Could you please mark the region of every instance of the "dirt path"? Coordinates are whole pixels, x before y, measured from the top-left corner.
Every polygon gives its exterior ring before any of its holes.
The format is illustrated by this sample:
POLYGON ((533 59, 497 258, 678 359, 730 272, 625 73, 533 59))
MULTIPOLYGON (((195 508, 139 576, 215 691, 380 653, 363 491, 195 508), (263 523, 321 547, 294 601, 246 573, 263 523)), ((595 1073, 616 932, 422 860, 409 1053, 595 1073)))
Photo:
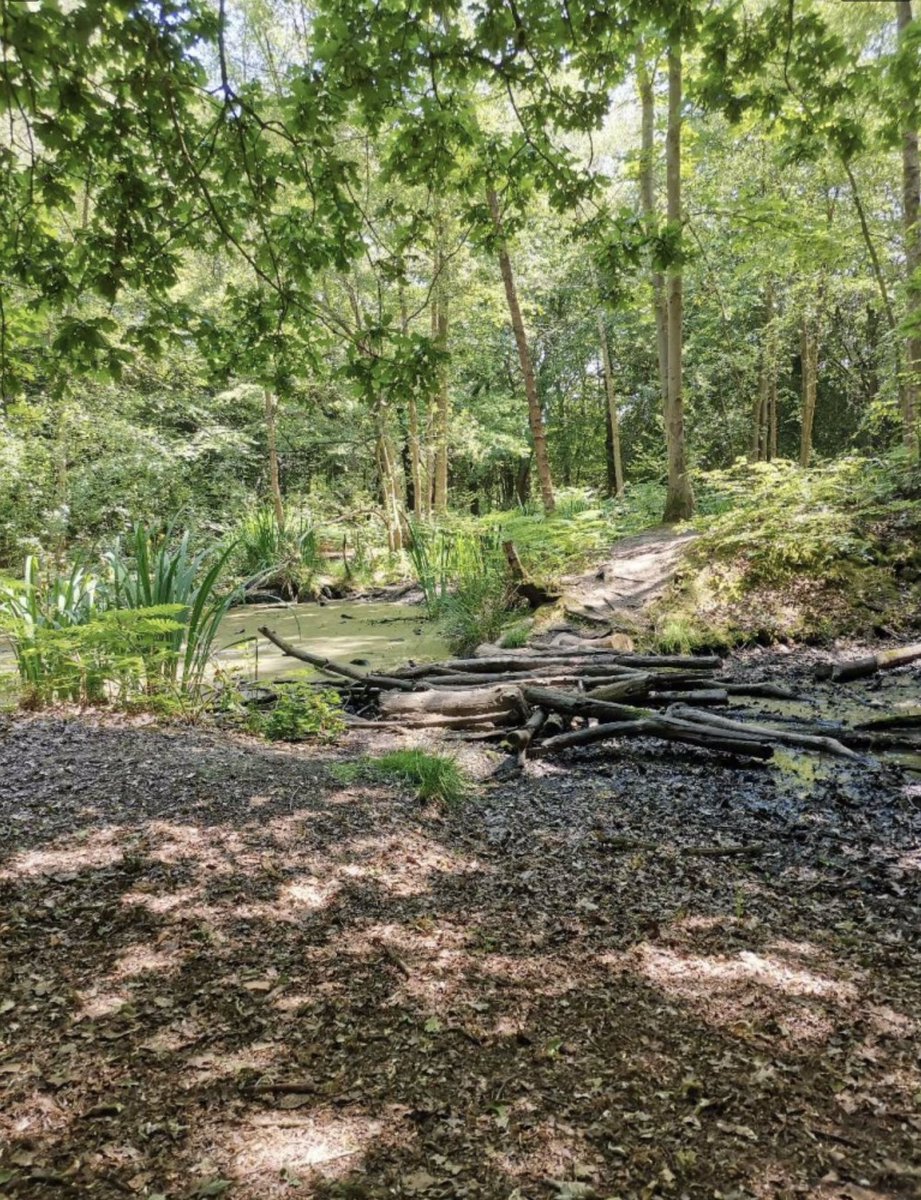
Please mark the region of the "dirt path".
POLYGON ((675 574, 688 543, 696 536, 693 532, 677 533, 671 527, 662 527, 620 540, 613 546, 607 559, 587 573, 567 578, 564 582, 564 606, 570 615, 584 620, 608 624, 616 630, 631 632, 643 625, 644 611, 652 602, 660 597, 675 574))
POLYGON ((921 786, 891 768, 735 767, 695 750, 681 755, 637 742, 626 755, 584 750, 503 787, 479 789, 455 812, 425 810, 397 788, 357 777, 340 761, 363 749, 270 748, 242 737, 108 719, 53 716, 15 720, 0 745, 0 1195, 26 1200, 66 1197, 373 1198, 583 1200, 598 1197, 881 1199, 916 1195, 921 1154, 921 907, 921 786), (716 852, 717 848, 757 847, 750 855, 716 852))

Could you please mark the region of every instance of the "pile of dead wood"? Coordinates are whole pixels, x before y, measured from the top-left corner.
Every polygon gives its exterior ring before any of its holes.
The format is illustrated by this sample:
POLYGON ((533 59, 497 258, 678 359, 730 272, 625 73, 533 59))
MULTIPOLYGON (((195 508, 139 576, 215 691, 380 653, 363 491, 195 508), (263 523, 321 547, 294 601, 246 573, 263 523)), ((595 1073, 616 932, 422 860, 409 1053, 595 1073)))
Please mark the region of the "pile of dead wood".
MULTIPOLYGON (((777 745, 853 758, 865 751, 903 747, 909 735, 828 723, 789 722, 780 729, 745 711, 740 720, 719 715, 713 710, 753 699, 800 700, 795 692, 771 682, 740 682, 724 678, 722 659, 714 656, 647 655, 623 652, 600 640, 590 641, 564 634, 541 645, 512 650, 489 645, 480 647, 474 656, 427 664, 412 664, 383 676, 305 652, 263 626, 259 631, 287 654, 350 682, 339 688, 347 693, 353 721, 381 723, 404 728, 441 728, 480 738, 496 738, 516 754, 518 762, 597 742, 642 737, 690 745, 723 754, 765 760, 772 756, 777 745)), ((877 656, 877 670, 906 662, 905 651, 892 660, 877 656)), ((849 678, 845 667, 838 677, 849 678)))

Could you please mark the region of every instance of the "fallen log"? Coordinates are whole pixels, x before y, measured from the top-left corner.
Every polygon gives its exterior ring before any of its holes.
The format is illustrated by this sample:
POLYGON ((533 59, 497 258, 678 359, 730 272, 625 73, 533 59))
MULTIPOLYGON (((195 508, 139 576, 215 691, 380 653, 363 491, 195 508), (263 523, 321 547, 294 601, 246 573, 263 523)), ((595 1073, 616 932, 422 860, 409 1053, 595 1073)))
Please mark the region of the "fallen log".
POLYGON ((651 717, 601 724, 563 734, 547 740, 532 749, 532 756, 542 757, 576 746, 588 745, 596 742, 631 737, 648 737, 691 745, 695 747, 732 755, 750 757, 764 760, 773 756, 773 747, 757 740, 722 734, 695 727, 682 727, 681 723, 651 717))
POLYGON ((872 732, 877 731, 883 731, 895 729, 906 729, 921 728, 921 709, 913 709, 879 716, 856 724, 855 729, 872 732))
POLYGON ((652 712, 645 708, 606 701, 595 700, 591 694, 569 693, 553 689, 531 686, 526 686, 522 689, 524 697, 528 704, 555 711, 567 716, 595 717, 602 720, 633 721, 653 716, 652 712))
POLYGON ((261 626, 257 631, 282 650, 285 655, 299 659, 329 674, 335 674, 358 681, 370 687, 393 688, 405 691, 414 691, 418 685, 405 679, 363 672, 348 664, 339 663, 322 656, 312 654, 295 646, 267 627, 261 626))
MULTIPOLYGON (((501 660, 541 659, 546 662, 558 659, 609 660, 628 666, 644 669, 650 667, 671 667, 696 671, 718 670, 722 665, 722 659, 714 655, 659 655, 617 651, 609 647, 594 646, 588 647, 567 646, 537 655, 533 647, 523 647, 519 649, 505 649, 493 644, 484 644, 475 649, 473 662, 485 662, 501 660)), ((459 660, 468 663, 472 660, 459 660)))
POLYGON ((767 698, 796 701, 805 699, 802 695, 782 686, 769 683, 741 683, 726 681, 718 681, 718 686, 726 690, 727 694, 759 698, 767 698))
POLYGON ((530 745, 545 723, 547 715, 543 709, 535 708, 524 726, 511 732, 508 736, 507 740, 510 747, 517 751, 519 765, 523 765, 530 745))
POLYGON ((669 715, 706 728, 731 731, 752 737, 760 737, 772 742, 831 754, 857 760, 860 756, 835 738, 798 733, 786 729, 782 730, 756 723, 742 722, 701 711, 684 704, 677 704, 667 711, 669 715))
POLYGON ((687 702, 697 706, 720 706, 728 704, 729 696, 726 690, 722 688, 692 691, 656 692, 651 693, 647 699, 647 704, 651 706, 661 705, 666 706, 687 702))
POLYGON ((380 711, 384 717, 416 717, 427 715, 442 717, 481 717, 488 713, 488 719, 495 719, 496 714, 504 714, 507 720, 525 718, 528 714, 523 702, 521 689, 513 686, 500 685, 489 688, 448 690, 434 689, 413 692, 401 691, 382 692, 379 698, 380 711))
POLYGON ((868 677, 878 672, 904 666, 921 659, 921 642, 911 645, 881 652, 859 659, 834 663, 820 664, 816 669, 816 677, 820 679, 830 679, 835 682, 846 682, 868 677))

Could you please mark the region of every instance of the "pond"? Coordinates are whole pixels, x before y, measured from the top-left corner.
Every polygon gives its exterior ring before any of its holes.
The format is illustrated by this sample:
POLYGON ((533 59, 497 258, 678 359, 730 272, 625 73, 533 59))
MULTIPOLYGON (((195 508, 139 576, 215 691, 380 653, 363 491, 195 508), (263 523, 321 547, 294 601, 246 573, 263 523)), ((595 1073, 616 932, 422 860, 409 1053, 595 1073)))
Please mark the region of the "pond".
POLYGON ((349 663, 360 658, 360 665, 382 671, 410 661, 433 661, 450 656, 450 650, 438 627, 428 620, 422 605, 381 601, 342 601, 325 604, 255 605, 232 609, 222 623, 218 635, 216 661, 221 668, 242 671, 247 678, 264 681, 304 673, 322 675, 305 664, 285 655, 257 631, 259 626, 267 626, 293 644, 319 655, 349 663))

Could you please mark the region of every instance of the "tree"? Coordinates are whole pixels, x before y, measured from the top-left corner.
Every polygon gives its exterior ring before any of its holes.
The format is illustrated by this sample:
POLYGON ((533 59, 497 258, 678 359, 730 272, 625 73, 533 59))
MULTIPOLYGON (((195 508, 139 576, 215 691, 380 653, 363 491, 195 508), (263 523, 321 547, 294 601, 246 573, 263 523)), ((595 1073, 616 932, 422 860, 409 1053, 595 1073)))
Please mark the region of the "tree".
MULTIPOLYGON (((903 437, 911 453, 917 456, 919 449, 919 405, 921 401, 921 168, 918 127, 912 104, 907 103, 902 132, 902 185, 906 281, 907 285, 906 322, 908 329, 905 345, 905 363, 906 379, 902 397, 903 437)), ((897 20, 900 50, 907 50, 913 34, 913 18, 911 0, 896 0, 897 20)))
MULTIPOLYGON (((679 250, 667 270, 667 343, 668 389, 665 420, 668 466, 668 478, 664 517, 666 523, 688 519, 694 511, 694 498, 687 467, 684 418, 683 377, 683 271, 679 250)), ((668 123, 666 139, 666 182, 668 223, 679 244, 682 221, 681 190, 682 54, 678 35, 673 33, 668 50, 668 123)))
POLYGON ((528 405, 529 422, 543 506, 546 513, 553 513, 555 501, 542 408, 516 287, 497 195, 493 187, 487 188, 487 201, 493 224, 498 258, 528 405))

